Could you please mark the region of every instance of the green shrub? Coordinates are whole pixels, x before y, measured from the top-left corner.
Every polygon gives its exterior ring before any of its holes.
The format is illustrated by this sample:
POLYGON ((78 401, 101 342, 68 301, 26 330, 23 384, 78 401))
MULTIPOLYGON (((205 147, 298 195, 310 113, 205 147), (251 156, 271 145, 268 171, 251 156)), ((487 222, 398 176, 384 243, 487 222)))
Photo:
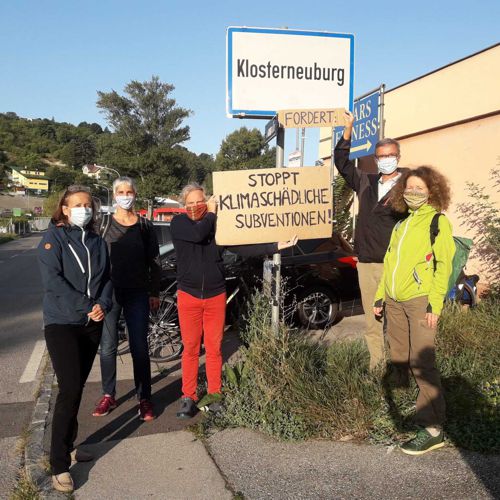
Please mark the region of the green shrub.
POLYGON ((13 240, 17 238, 17 235, 16 235, 12 233, 1 233, 0 236, 0 244, 8 242, 13 240))
MULTIPOLYGON (((248 347, 242 347, 242 359, 232 366, 226 366, 224 372, 226 413, 213 419, 215 426, 241 426, 260 430, 281 439, 329 438, 336 439, 347 436, 379 443, 391 443, 404 439, 413 428, 411 423, 417 392, 415 383, 411 382, 409 388, 395 388, 381 371, 373 374, 368 371, 369 355, 362 340, 335 342, 331 346, 315 343, 299 332, 283 326, 276 335, 271 329, 269 301, 257 293, 252 299, 247 325, 243 337, 248 347)), ((483 302, 476 310, 466 311, 449 305, 445 310, 438 335, 438 365, 441 372, 446 396, 448 417, 446 432, 452 442, 459 446, 477 450, 499 450, 498 385, 500 346, 498 327, 500 323, 500 305, 496 302, 483 302)))

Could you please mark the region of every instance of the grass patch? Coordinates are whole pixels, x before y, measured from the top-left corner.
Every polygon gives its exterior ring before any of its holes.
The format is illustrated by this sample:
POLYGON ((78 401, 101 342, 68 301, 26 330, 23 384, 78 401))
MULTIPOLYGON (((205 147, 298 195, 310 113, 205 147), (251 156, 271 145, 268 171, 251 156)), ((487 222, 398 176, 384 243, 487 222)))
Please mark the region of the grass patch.
POLYGON ((17 239, 17 235, 10 233, 3 233, 1 234, 0 235, 0 244, 4 243, 17 239))
MULTIPOLYGON (((224 367, 224 385, 226 413, 212 419, 212 424, 221 427, 241 426, 260 430, 280 439, 293 440, 312 438, 340 439, 347 436, 379 443, 393 443, 406 437, 413 428, 411 423, 417 391, 413 381, 408 388, 398 388, 386 382, 382 372, 371 374, 368 369, 369 355, 362 340, 337 342, 329 347, 312 342, 299 333, 283 325, 277 335, 272 332, 268 301, 257 293, 252 300, 244 338, 243 359, 234 365, 224 367)), ((489 300, 470 312, 449 306, 443 315, 438 338, 438 365, 441 372, 447 403, 448 422, 445 429, 451 441, 458 446, 479 451, 500 451, 499 420, 499 382, 500 336, 498 332, 500 321, 500 304, 489 300)))
POLYGON ((41 499, 39 491, 36 485, 28 476, 28 475, 23 468, 20 472, 20 476, 18 481, 11 495, 11 500, 37 500, 41 499))

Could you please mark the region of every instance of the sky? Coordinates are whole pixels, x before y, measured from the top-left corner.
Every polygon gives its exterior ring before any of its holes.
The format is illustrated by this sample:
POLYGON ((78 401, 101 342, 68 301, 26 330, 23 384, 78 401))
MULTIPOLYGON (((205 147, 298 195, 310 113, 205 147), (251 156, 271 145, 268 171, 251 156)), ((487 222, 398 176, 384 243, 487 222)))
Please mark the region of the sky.
MULTIPOLYGON (((384 83, 388 89, 497 43, 499 39, 500 0, 475 0, 472 4, 463 0, 379 1, 338 1, 258 0, 242 2, 238 0, 186 1, 88 0, 79 2, 64 0, 5 0, 0 4, 0 112, 12 111, 26 118, 48 118, 77 124, 83 121, 107 124, 96 106, 97 91, 121 91, 130 80, 147 81, 154 75, 175 86, 173 96, 179 105, 193 111, 187 122, 191 130, 191 140, 184 144, 194 152, 216 154, 225 136, 241 126, 264 128, 265 120, 241 120, 227 118, 225 110, 226 30, 227 26, 249 26, 326 31, 355 34, 355 60, 354 95, 360 95, 384 83)), ((313 165, 318 153, 318 130, 306 129, 305 164, 313 165)), ((295 132, 287 130, 285 155, 295 149, 295 132)))

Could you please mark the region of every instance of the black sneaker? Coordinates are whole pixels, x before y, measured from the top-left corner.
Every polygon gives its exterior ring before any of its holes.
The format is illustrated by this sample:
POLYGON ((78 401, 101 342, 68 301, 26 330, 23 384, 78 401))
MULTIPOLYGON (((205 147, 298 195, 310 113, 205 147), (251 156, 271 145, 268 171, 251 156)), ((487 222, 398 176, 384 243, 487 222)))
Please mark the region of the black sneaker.
POLYGON ((222 394, 218 393, 214 393, 212 394, 207 394, 198 402, 197 406, 199 410, 205 412, 220 413, 223 411, 222 402, 222 394))
POLYGON ((444 434, 442 430, 438 436, 434 437, 425 429, 420 429, 414 438, 401 445, 400 449, 405 453, 411 455, 421 455, 430 451, 444 446, 444 434))
POLYGON ((181 398, 181 403, 179 411, 177 413, 177 418, 182 419, 189 419, 193 417, 196 411, 196 404, 194 400, 188 397, 181 398))

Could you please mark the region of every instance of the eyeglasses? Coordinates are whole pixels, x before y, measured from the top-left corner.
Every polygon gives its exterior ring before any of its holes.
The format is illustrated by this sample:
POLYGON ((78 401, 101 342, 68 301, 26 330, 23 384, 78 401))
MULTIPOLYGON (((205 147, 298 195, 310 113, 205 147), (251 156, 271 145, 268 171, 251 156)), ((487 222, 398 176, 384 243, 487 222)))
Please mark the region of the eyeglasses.
POLYGON ((376 155, 373 157, 377 160, 390 158, 395 157, 397 158, 399 156, 396 154, 386 154, 384 155, 376 155))

